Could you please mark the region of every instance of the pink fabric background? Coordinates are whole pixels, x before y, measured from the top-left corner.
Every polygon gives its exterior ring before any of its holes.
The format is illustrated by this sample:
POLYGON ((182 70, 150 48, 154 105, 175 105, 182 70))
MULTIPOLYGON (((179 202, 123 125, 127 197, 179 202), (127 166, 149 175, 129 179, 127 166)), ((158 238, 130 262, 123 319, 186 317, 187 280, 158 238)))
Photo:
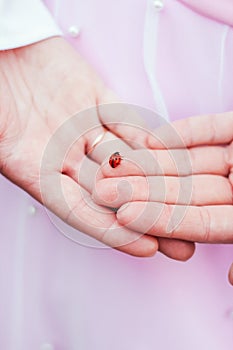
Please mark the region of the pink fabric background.
POLYGON ((181 0, 181 3, 182 2, 191 8, 195 10, 201 14, 205 16, 231 26, 233 26, 233 9, 232 0, 181 0))
MULTIPOLYGON (((74 243, 62 236, 49 220, 44 209, 23 192, 2 178, 0 182, 1 230, 0 280, 1 285, 0 314, 0 340, 2 349, 13 350, 41 349, 43 343, 50 343, 54 350, 119 350, 190 349, 231 350, 233 345, 233 288, 227 283, 227 271, 233 259, 233 246, 198 246, 195 256, 186 263, 174 262, 159 254, 149 259, 139 259, 127 256, 110 249, 91 249, 74 243), (35 204, 37 211, 34 216, 30 215, 30 204, 35 204)), ((233 29, 224 24, 208 18, 192 10, 179 1, 166 0, 164 9, 159 13, 158 40, 156 68, 157 79, 170 117, 176 119, 197 114, 233 110, 233 29)), ((108 85, 119 94, 124 101, 151 108, 156 108, 143 63, 143 33, 147 2, 139 0, 120 0, 116 2, 87 0, 57 2, 50 0, 48 4, 58 23, 66 34, 71 24, 81 25, 81 35, 77 38, 66 37, 96 69, 108 85)))

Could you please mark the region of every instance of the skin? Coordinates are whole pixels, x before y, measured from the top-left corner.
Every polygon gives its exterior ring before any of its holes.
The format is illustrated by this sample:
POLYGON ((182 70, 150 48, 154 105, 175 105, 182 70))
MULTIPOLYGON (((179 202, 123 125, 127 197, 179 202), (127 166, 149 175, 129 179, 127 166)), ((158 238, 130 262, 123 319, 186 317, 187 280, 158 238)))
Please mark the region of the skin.
MULTIPOLYGON (((171 125, 164 125, 144 139, 145 150, 135 150, 127 153, 120 167, 112 169, 103 164, 102 169, 103 177, 96 186, 93 197, 98 204, 120 207, 117 214, 118 221, 128 228, 137 230, 142 233, 159 236, 205 243, 233 243, 233 112, 221 114, 193 117, 175 122, 171 125)), ((229 273, 229 280, 233 285, 233 264, 229 273)), ((123 135, 123 130, 119 129, 117 135, 123 135)))
MULTIPOLYGON (((92 145, 97 136, 104 131, 99 104, 116 101, 116 97, 112 94, 93 70, 63 38, 53 38, 31 45, 17 49, 0 52, 0 87, 1 103, 0 114, 1 118, 0 131, 0 170, 3 175, 23 189, 67 223, 77 229, 118 250, 134 256, 144 257, 153 256, 158 249, 171 258, 185 260, 192 256, 194 249, 193 243, 175 239, 169 240, 149 235, 143 235, 122 225, 117 219, 116 214, 110 209, 94 203, 92 196, 96 178, 100 173, 99 168, 104 159, 117 149, 124 153, 133 150, 130 145, 117 136, 117 125, 112 125, 105 134, 101 143, 92 151, 92 145), (111 141, 111 146, 107 143, 103 141, 111 141)), ((131 138, 131 129, 126 127, 125 132, 127 137, 131 138)), ((143 132, 138 134, 138 139, 145 137, 143 132)), ((135 117, 134 124, 142 122, 135 117)), ((108 128, 108 121, 104 123, 108 128)))

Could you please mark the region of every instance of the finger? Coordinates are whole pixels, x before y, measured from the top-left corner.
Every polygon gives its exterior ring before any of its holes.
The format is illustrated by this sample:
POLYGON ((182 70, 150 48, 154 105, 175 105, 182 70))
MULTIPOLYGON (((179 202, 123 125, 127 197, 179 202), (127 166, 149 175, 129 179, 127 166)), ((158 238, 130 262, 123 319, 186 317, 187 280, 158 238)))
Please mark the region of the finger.
POLYGON ((233 206, 221 205, 223 206, 205 206, 201 207, 189 206, 175 206, 151 202, 147 203, 143 202, 133 202, 123 206, 117 213, 117 217, 119 222, 132 230, 136 230, 142 233, 145 232, 148 234, 162 237, 178 239, 196 242, 211 243, 233 243, 233 206))
POLYGON ((171 124, 167 124, 155 130, 153 136, 148 134, 148 147, 153 148, 179 148, 192 147, 200 145, 210 145, 227 144, 231 142, 233 137, 233 112, 228 113, 198 116, 192 117, 174 122, 171 124))
POLYGON ((134 176, 115 178, 108 178, 102 179, 96 183, 93 194, 93 198, 96 203, 110 207, 118 208, 124 204, 130 202, 140 201, 159 202, 170 204, 189 205, 206 205, 229 204, 233 204, 232 195, 232 190, 231 185, 227 178, 221 176, 209 175, 194 175, 196 176, 180 177, 172 177, 150 176, 146 177, 134 176))
POLYGON ((194 174, 204 174, 229 175, 229 166, 226 160, 226 147, 221 147, 213 146, 211 147, 202 147, 192 148, 188 150, 186 149, 158 150, 133 150, 122 153, 123 159, 120 166, 114 169, 109 166, 108 161, 102 164, 101 169, 103 176, 110 177, 134 175, 160 175, 183 176, 194 174))
POLYGON ((148 134, 150 127, 144 120, 150 120, 153 128, 162 124, 164 121, 162 118, 150 110, 141 107, 119 102, 119 98, 111 91, 107 90, 100 99, 98 108, 99 118, 102 123, 113 133, 124 140, 133 148, 141 148, 147 146, 147 142, 148 134))
POLYGON ((233 263, 230 268, 228 276, 229 281, 233 286, 233 263))
POLYGON ((90 193, 92 193, 95 186, 96 181, 101 179, 102 178, 102 174, 99 170, 100 168, 98 164, 94 161, 84 156, 82 160, 78 162, 73 161, 65 161, 62 173, 70 177, 77 182, 80 186, 80 187, 84 189, 90 193))
POLYGON ((195 251, 195 245, 194 243, 180 240, 164 238, 159 237, 161 238, 158 238, 159 247, 159 251, 163 254, 172 259, 182 261, 186 261, 192 257, 195 251))
MULTIPOLYGON (((64 221, 72 227, 85 233, 109 246, 131 255, 140 256, 151 256, 157 251, 158 247, 157 240, 151 237, 137 233, 123 227, 117 222, 115 213, 112 210, 98 206, 92 202, 90 194, 80 187, 74 180, 63 174, 58 173, 41 179, 41 186, 42 200, 44 205, 64 221)), ((77 233, 77 242, 78 240, 78 231, 77 233)))

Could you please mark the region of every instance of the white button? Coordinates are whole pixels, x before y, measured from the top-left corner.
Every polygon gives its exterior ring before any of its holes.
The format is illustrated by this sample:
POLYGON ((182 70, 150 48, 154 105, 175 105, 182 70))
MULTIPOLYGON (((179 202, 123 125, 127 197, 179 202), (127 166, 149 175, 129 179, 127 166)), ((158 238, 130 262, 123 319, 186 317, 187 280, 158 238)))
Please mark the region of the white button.
POLYGON ((34 215, 36 214, 36 207, 34 205, 30 205, 28 208, 28 213, 33 216, 34 215))
POLYGON ((40 350, 54 350, 54 349, 52 345, 48 343, 45 343, 41 345, 40 350))
POLYGON ((163 9, 164 5, 164 4, 163 0, 153 0, 153 3, 156 10, 159 11, 163 9))
POLYGON ((69 27, 68 31, 70 36, 73 37, 78 37, 80 33, 80 28, 75 25, 73 25, 69 27))

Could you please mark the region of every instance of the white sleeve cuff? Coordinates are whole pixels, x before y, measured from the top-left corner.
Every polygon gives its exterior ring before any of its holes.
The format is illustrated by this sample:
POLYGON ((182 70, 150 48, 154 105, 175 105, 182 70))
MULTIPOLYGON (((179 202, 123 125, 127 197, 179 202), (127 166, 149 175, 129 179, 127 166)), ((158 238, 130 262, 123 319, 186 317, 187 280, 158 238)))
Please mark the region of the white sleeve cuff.
POLYGON ((34 43, 47 38, 55 36, 61 36, 62 32, 57 26, 52 17, 49 11, 43 3, 39 0, 0 0, 0 50, 5 50, 19 47, 34 43))

